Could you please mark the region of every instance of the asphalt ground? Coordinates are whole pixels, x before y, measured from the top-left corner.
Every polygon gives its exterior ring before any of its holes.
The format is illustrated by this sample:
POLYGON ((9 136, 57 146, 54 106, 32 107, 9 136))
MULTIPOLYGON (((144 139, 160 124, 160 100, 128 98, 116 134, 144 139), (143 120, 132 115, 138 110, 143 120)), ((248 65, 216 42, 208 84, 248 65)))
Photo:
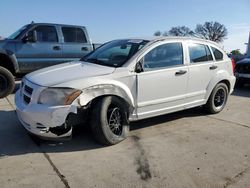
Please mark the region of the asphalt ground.
POLYGON ((229 99, 227 105, 223 111, 216 115, 208 115, 201 108, 197 108, 148 119, 131 124, 130 136, 124 141, 114 146, 104 147, 96 143, 90 130, 87 126, 80 126, 74 129, 72 139, 63 141, 45 141, 31 137, 19 123, 15 113, 14 94, 0 100, 0 187, 26 187, 102 187, 171 187, 175 188, 182 187, 214 187, 250 187, 250 85, 242 89, 235 90, 229 99))

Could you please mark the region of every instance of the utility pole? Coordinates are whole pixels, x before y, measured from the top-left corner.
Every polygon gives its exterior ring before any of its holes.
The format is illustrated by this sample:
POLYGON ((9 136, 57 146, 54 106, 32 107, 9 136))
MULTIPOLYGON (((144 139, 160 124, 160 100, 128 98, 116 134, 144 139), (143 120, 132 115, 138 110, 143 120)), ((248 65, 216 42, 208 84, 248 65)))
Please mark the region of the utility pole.
POLYGON ((247 57, 250 57, 250 33, 249 31, 249 36, 248 43, 244 43, 247 45, 247 50, 246 51, 247 57))

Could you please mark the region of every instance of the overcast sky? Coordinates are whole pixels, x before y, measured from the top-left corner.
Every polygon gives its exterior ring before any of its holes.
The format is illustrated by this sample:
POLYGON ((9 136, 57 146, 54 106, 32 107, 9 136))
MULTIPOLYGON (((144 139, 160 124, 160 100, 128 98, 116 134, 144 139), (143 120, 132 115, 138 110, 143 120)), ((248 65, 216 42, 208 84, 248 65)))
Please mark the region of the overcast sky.
POLYGON ((162 31, 166 31, 175 26, 180 26, 184 25, 194 29, 196 24, 208 21, 217 21, 225 25, 229 33, 226 40, 221 44, 228 53, 233 49, 240 49, 243 54, 247 48, 244 43, 248 42, 248 38, 250 30, 250 0, 239 0, 235 1, 221 0, 168 0, 77 0, 44 0, 40 1, 28 0, 23 1, 15 0, 1 0, 0 5, 0 36, 8 36, 13 32, 22 26, 32 21, 83 25, 87 27, 93 42, 103 42, 114 39, 121 38, 143 36, 152 36, 154 32, 158 30, 162 31))

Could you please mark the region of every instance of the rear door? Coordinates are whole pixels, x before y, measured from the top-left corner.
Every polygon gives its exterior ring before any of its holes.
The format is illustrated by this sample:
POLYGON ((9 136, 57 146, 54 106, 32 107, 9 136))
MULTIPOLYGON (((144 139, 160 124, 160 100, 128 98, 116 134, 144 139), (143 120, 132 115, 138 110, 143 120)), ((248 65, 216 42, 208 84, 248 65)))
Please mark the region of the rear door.
POLYGON ((188 105, 196 105, 204 102, 208 86, 213 77, 218 69, 218 66, 213 59, 213 57, 209 46, 205 44, 195 43, 189 42, 187 45, 187 49, 189 53, 189 79, 187 93, 187 101, 188 105))
POLYGON ((61 29, 63 36, 64 40, 63 47, 63 57, 65 58, 65 62, 66 61, 78 60, 87 54, 93 49, 92 45, 87 36, 87 34, 84 28, 79 27, 63 26, 62 25, 61 29))
POLYGON ((38 25, 31 29, 29 32, 33 32, 35 30, 37 33, 37 41, 35 42, 21 42, 17 44, 16 49, 16 56, 20 66, 21 71, 24 72, 29 72, 38 69, 56 64, 62 62, 62 47, 60 42, 59 44, 59 41, 56 27, 55 26, 47 25, 38 25))

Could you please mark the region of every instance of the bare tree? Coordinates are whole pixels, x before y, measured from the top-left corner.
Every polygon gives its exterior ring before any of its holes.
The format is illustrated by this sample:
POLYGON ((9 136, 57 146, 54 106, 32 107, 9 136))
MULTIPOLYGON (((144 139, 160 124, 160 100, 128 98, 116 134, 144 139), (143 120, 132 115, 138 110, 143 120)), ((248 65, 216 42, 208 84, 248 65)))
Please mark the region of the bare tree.
POLYGON ((217 42, 222 42, 226 37, 228 33, 226 27, 224 25, 217 22, 206 22, 202 25, 203 24, 199 24, 197 25, 195 30, 196 34, 197 34, 206 39, 211 40, 217 42))
POLYGON ((174 36, 193 36, 194 34, 194 32, 192 30, 185 26, 179 26, 175 27, 172 27, 168 32, 169 35, 174 36))
POLYGON ((162 32, 161 34, 161 31, 156 31, 154 34, 154 36, 161 36, 162 32))

